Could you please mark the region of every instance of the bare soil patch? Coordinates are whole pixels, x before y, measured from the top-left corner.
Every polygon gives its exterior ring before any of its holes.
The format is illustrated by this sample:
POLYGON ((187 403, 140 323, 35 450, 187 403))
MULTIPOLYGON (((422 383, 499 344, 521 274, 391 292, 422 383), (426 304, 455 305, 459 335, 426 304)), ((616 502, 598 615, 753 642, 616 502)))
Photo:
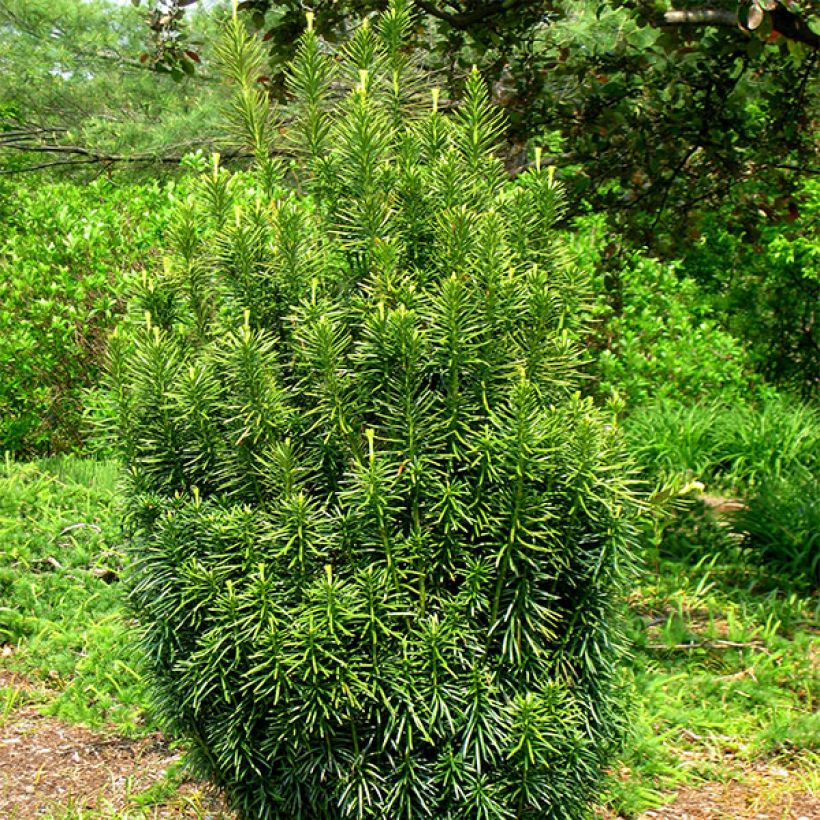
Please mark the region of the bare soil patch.
MULTIPOLYGON (((59 816, 68 810, 81 810, 107 817, 134 807, 129 799, 164 777, 169 766, 180 758, 178 753, 170 749, 164 739, 158 734, 135 740, 92 731, 80 726, 69 725, 41 714, 36 706, 29 705, 18 710, 7 720, 0 738, 0 818, 40 818, 55 814, 59 816)), ((181 800, 177 794, 172 804, 151 809, 152 817, 222 817, 218 804, 211 800, 181 800), (199 809, 206 803, 213 805, 206 815, 199 809)))
POLYGON ((34 684, 26 677, 14 671, 0 667, 0 689, 19 690, 26 693, 38 691, 43 688, 34 684))
POLYGON ((760 765, 743 773, 738 779, 731 779, 721 783, 711 782, 694 787, 684 787, 669 805, 643 813, 641 820, 818 820, 820 816, 820 795, 812 794, 803 782, 789 770, 774 766, 760 765))

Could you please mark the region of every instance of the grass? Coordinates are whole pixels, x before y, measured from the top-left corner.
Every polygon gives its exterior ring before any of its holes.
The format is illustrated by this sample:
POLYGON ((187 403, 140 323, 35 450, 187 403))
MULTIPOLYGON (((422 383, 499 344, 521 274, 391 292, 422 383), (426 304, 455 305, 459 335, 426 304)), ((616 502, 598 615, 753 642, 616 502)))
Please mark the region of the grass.
MULTIPOLYGON (((611 810, 628 818, 670 800, 679 787, 744 777, 752 766, 780 766, 794 775, 789 782, 807 791, 820 788, 820 652, 817 599, 791 591, 788 583, 722 545, 720 525, 689 515, 667 529, 664 549, 647 557, 645 576, 629 600, 634 651, 634 734, 614 772, 606 801, 611 810)), ((140 670, 131 646, 117 580, 121 569, 121 551, 114 504, 116 465, 66 458, 25 463, 0 463, 0 593, 0 673, 12 674, 12 684, 0 687, 0 724, 5 726, 22 703, 38 702, 44 711, 63 720, 134 737, 153 730, 140 670), (31 682, 28 690, 14 680, 31 682)), ((176 766, 149 789, 128 795, 127 818, 152 816, 153 807, 166 803, 179 789, 182 773, 176 766)), ((67 804, 61 817, 115 817, 115 812, 98 814, 67 804)), ((201 816, 196 793, 176 796, 189 815, 201 816)))
POLYGON ((55 692, 47 709, 58 718, 95 727, 112 726, 125 735, 144 733, 152 727, 145 721, 145 690, 129 642, 116 578, 122 566, 118 531, 112 506, 117 472, 115 464, 65 458, 18 464, 7 458, 0 468, 0 641, 12 650, 2 665, 55 692))
POLYGON ((695 566, 680 559, 659 559, 656 572, 648 574, 630 597, 637 710, 636 726, 632 747, 625 753, 620 778, 613 782, 608 802, 627 817, 660 804, 682 785, 742 777, 755 764, 778 765, 807 778, 806 791, 820 788, 820 657, 817 600, 767 586, 767 572, 732 562, 722 553, 695 566))
POLYGON ((779 479, 796 471, 816 472, 820 455, 820 413, 815 407, 783 394, 766 397, 759 405, 738 403, 730 405, 720 402, 696 404, 667 400, 647 404, 639 408, 626 419, 624 426, 631 452, 655 474, 688 475, 726 488, 754 487, 765 481, 779 479))

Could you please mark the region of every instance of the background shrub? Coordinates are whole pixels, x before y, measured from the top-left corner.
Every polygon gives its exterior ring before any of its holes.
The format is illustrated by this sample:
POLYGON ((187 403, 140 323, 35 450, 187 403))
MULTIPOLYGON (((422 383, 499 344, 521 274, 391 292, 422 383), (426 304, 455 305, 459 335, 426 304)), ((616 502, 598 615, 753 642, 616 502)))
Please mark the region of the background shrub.
POLYGON ((777 480, 797 472, 815 473, 820 465, 820 414, 813 405, 802 403, 789 395, 775 393, 758 404, 735 404, 718 416, 713 433, 715 470, 734 482, 755 486, 768 480, 777 480))
POLYGON ((152 264, 152 251, 167 219, 170 204, 166 190, 158 183, 118 186, 101 179, 86 186, 51 182, 39 187, 9 184, 0 190, 0 209, 5 223, 0 243, 0 449, 23 455, 61 451, 75 447, 83 441, 84 390, 97 382, 103 363, 106 336, 124 307, 124 293, 141 271, 152 264))
POLYGON ((600 388, 605 395, 617 392, 631 408, 666 397, 686 401, 708 400, 719 395, 726 401, 746 399, 755 394, 762 380, 754 371, 743 344, 719 324, 713 306, 693 279, 680 275, 680 263, 660 261, 634 252, 613 277, 609 294, 599 299, 597 309, 599 346, 603 348, 598 364, 600 388))
POLYGON ((768 567, 777 583, 813 586, 818 581, 818 489, 816 479, 820 449, 820 417, 815 408, 794 398, 772 392, 761 403, 715 403, 687 404, 668 400, 638 408, 625 421, 626 439, 646 478, 659 486, 653 498, 658 500, 655 541, 662 540, 664 551, 675 556, 682 552, 695 561, 719 554, 741 564, 768 567), (685 504, 677 496, 676 488, 696 489, 698 481, 708 503, 685 504), (682 506, 690 508, 683 516, 678 515, 682 506))
MULTIPOLYGON (((744 341, 755 369, 771 381, 809 398, 816 393, 820 376, 820 324, 817 313, 820 296, 820 185, 816 179, 807 178, 789 206, 791 214, 788 222, 774 221, 760 225, 760 210, 745 228, 737 223, 731 228, 724 212, 710 213, 704 217, 700 236, 685 256, 680 270, 695 282, 711 305, 723 328, 744 341)), ((758 207, 769 200, 765 191, 757 197, 758 207)), ((771 207, 783 207, 784 202, 771 203, 771 207)))
POLYGON ((173 223, 174 252, 164 275, 141 289, 128 332, 113 337, 111 372, 120 447, 127 460, 132 604, 142 626, 159 708, 166 722, 192 739, 200 764, 248 817, 585 817, 621 725, 619 590, 629 562, 633 507, 615 431, 576 390, 586 287, 583 273, 568 265, 552 225, 562 206, 552 172, 538 164, 511 184, 492 150, 503 124, 476 72, 468 81, 465 100, 450 116, 420 101, 421 83, 402 44, 412 21, 404 2, 394 2, 375 28, 359 27, 336 64, 308 29, 289 80, 301 112, 290 128, 302 192, 282 189, 269 151, 279 133, 256 81, 264 57, 234 17, 219 50, 238 91, 228 115, 236 133, 260 158, 253 188, 215 165, 173 223), (340 83, 353 89, 337 102, 329 95, 340 83))
POLYGON ((767 565, 773 573, 814 582, 816 541, 810 531, 817 495, 804 476, 816 475, 820 450, 820 418, 811 400, 817 378, 816 303, 818 242, 805 231, 817 218, 816 185, 805 183, 798 225, 772 225, 746 233, 728 229, 720 213, 704 217, 701 236, 680 262, 663 262, 636 251, 621 261, 604 238, 601 217, 584 218, 572 252, 598 269, 597 319, 589 344, 602 351, 597 363, 598 392, 623 414, 627 442, 646 479, 655 486, 651 543, 675 555, 682 540, 688 557, 696 561, 722 553, 733 561, 767 565), (711 506, 728 494, 730 507, 741 507, 736 531, 716 521, 711 506), (711 497, 707 505, 696 503, 681 517, 681 512, 699 488, 711 497))

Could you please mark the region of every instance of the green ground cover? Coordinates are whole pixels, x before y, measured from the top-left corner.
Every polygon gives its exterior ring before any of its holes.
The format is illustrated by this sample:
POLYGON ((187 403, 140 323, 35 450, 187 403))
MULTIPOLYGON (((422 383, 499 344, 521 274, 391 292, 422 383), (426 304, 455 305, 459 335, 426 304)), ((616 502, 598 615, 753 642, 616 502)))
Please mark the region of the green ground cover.
POLYGON ((121 568, 117 528, 112 508, 117 467, 112 463, 57 458, 28 463, 5 462, 0 471, 0 641, 14 649, 4 663, 8 668, 44 684, 54 693, 47 706, 49 712, 63 719, 98 727, 111 724, 125 734, 146 731, 143 688, 128 641, 116 579, 121 568))

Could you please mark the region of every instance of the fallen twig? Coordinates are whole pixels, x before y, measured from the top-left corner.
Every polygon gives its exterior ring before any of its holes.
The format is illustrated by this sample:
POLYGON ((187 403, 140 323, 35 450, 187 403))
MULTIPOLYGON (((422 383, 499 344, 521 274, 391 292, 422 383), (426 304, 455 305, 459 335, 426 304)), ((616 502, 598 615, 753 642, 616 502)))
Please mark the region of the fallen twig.
POLYGON ((103 533, 100 527, 94 524, 83 522, 79 522, 66 527, 60 532, 59 537, 63 536, 76 529, 87 528, 91 529, 98 533, 103 533))
POLYGON ((647 649, 655 651, 685 651, 697 649, 753 649, 766 652, 768 651, 764 641, 760 640, 756 640, 745 642, 732 641, 728 640, 715 639, 702 641, 674 644, 674 645, 654 643, 645 645, 647 649))

